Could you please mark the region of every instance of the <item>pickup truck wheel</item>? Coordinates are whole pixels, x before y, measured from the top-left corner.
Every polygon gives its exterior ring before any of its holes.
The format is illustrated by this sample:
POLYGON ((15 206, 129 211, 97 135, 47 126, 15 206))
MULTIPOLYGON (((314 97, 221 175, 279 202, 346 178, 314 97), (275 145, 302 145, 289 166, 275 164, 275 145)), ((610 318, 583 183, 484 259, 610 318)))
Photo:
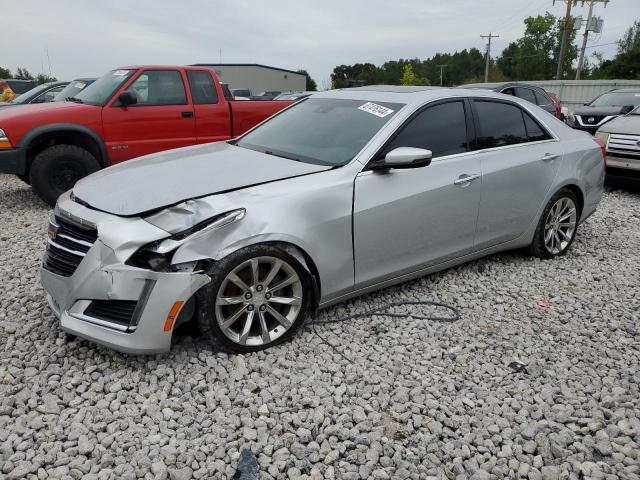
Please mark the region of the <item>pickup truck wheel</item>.
POLYGON ((215 263, 209 273, 212 281, 198 292, 198 324, 202 333, 217 349, 229 352, 244 353, 261 350, 281 343, 292 337, 302 324, 311 304, 311 282, 309 273, 295 258, 280 248, 268 245, 257 245, 242 249, 215 263))
POLYGON ((29 176, 31 184, 36 194, 50 206, 54 206, 59 196, 73 187, 78 180, 100 169, 97 159, 88 151, 78 146, 65 144, 51 146, 38 154, 32 163, 29 176))

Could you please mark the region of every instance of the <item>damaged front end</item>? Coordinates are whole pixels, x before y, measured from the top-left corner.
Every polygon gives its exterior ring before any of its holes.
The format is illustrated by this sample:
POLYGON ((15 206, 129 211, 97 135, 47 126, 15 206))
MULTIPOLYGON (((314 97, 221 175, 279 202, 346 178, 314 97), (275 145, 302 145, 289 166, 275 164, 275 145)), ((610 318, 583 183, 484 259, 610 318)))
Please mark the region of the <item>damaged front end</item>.
MULTIPOLYGON (((144 263, 142 256, 146 245, 158 245, 167 239, 167 232, 139 218, 118 217, 91 209, 67 199, 62 199, 51 220, 41 276, 48 302, 60 320, 63 330, 120 351, 135 353, 155 353, 169 350, 174 326, 192 316, 194 307, 194 294, 210 281, 209 277, 196 269, 196 262, 174 265, 152 260, 144 263)), ((154 253, 167 256, 172 252, 154 253)))

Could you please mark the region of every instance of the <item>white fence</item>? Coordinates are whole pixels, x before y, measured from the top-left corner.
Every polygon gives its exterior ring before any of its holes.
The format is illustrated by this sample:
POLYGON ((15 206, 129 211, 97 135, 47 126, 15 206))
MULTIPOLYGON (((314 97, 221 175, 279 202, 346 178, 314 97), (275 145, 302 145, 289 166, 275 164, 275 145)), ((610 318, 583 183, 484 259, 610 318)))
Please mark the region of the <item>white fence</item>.
POLYGON ((555 93, 558 97, 562 105, 568 108, 569 112, 573 111, 577 107, 589 102, 599 95, 613 89, 620 88, 637 87, 640 91, 640 80, 549 80, 547 81, 538 81, 522 82, 539 86, 550 92, 555 93))

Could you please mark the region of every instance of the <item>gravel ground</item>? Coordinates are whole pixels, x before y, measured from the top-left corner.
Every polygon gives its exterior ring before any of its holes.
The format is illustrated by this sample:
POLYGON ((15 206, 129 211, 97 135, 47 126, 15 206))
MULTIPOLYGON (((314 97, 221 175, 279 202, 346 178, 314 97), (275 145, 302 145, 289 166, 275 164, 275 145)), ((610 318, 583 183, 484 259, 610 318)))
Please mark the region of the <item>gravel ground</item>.
POLYGON ((234 357, 212 351, 194 334, 180 333, 170 355, 129 357, 84 341, 66 342, 44 300, 38 277, 48 211, 17 178, 0 177, 0 478, 115 478, 233 478, 240 458, 257 458, 261 478, 363 479, 490 478, 567 479, 594 478, 640 479, 640 194, 625 189, 607 192, 597 213, 579 229, 578 239, 567 257, 544 262, 517 252, 497 255, 379 292, 321 312, 320 319, 353 313, 397 300, 438 300, 458 307, 463 318, 457 323, 431 323, 376 317, 317 329, 350 360, 348 362, 307 329, 291 342, 262 353, 234 357), (527 366, 518 373, 508 365, 516 359, 527 366))

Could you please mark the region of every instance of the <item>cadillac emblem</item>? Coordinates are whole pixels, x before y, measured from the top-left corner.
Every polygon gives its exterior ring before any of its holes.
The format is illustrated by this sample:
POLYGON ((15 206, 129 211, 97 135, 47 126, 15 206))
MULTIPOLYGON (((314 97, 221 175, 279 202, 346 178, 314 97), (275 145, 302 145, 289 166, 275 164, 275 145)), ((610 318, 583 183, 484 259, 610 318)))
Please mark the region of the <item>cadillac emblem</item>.
POLYGON ((595 119, 594 117, 590 117, 587 119, 588 123, 594 123, 595 119))

